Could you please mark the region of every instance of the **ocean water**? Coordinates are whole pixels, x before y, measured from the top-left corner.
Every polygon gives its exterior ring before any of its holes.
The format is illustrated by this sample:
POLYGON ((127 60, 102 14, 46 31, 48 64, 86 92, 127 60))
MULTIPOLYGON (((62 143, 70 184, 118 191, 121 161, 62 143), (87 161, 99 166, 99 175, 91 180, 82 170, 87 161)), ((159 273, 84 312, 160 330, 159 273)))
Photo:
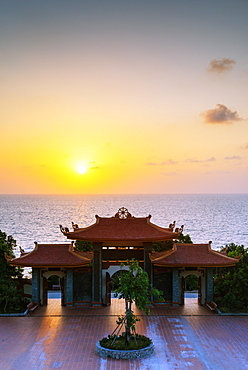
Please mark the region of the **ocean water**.
MULTIPOLYGON (((242 244, 248 247, 248 194, 194 194, 171 195, 0 195, 0 229, 15 238, 19 246, 30 252, 34 247, 34 242, 45 243, 59 243, 69 242, 60 231, 59 224, 71 228, 71 221, 75 222, 81 227, 85 227, 94 223, 96 214, 103 217, 112 217, 120 207, 126 207, 133 216, 140 217, 152 216, 151 221, 159 226, 166 227, 175 220, 177 228, 184 224, 184 234, 189 234, 194 243, 206 243, 211 240, 213 249, 218 250, 223 246, 230 243, 242 244)), ((19 247, 16 252, 17 257, 19 253, 19 247)))

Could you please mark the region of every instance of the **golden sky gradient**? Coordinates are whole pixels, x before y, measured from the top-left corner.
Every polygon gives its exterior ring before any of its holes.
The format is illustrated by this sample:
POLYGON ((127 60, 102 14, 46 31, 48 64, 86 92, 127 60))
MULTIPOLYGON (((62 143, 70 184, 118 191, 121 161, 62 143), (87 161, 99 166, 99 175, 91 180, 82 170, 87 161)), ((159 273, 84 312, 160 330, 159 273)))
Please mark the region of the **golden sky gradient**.
POLYGON ((45 0, 41 2, 9 0, 0 4, 0 44, 1 48, 0 69, 0 115, 1 135, 0 158, 0 193, 33 194, 189 193, 246 193, 248 188, 248 119, 247 96, 248 76, 247 21, 248 3, 241 0, 233 1, 139 1, 113 1, 99 2, 45 0), (77 173, 78 164, 83 164, 88 168, 84 174, 77 173))

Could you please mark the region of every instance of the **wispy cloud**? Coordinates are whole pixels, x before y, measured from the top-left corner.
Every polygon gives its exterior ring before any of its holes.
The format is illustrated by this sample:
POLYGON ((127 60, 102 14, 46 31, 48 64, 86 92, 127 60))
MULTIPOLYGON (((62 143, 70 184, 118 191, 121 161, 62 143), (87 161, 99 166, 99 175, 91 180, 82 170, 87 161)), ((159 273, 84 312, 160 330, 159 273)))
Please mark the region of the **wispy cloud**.
POLYGON ((228 160, 239 160, 242 158, 239 156, 234 156, 228 157, 228 156, 223 159, 228 160))
POLYGON ((242 149, 248 150, 248 143, 243 146, 241 146, 241 150, 242 149))
POLYGON ((200 160, 193 158, 186 159, 185 162, 190 163, 203 163, 210 162, 214 162, 216 161, 215 157, 212 157, 204 160, 200 160))
POLYGON ((217 104, 215 109, 210 109, 202 113, 203 117, 204 116, 206 124, 207 123, 211 123, 216 124, 227 123, 225 124, 231 123, 235 121, 240 121, 244 119, 238 115, 237 111, 232 111, 226 107, 227 106, 221 104, 217 104))
POLYGON ((161 162, 148 162, 144 165, 153 166, 160 166, 169 165, 173 165, 178 164, 178 161, 175 161, 171 159, 169 159, 169 160, 161 162))
POLYGON ((100 166, 94 166, 89 168, 91 169, 89 170, 97 170, 101 168, 100 166))
POLYGON ((221 58, 217 59, 214 59, 210 61, 207 71, 217 73, 222 73, 229 70, 233 69, 233 68, 236 63, 237 62, 233 59, 229 58, 221 58))

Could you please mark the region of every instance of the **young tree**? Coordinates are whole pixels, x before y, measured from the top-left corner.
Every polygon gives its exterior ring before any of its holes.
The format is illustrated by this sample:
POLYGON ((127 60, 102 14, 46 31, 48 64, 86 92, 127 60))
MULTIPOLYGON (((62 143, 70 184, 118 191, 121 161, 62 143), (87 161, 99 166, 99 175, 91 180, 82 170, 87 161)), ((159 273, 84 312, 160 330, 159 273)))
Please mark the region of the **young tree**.
MULTIPOLYGON (((124 318, 125 326, 125 330, 126 346, 130 342, 131 330, 135 333, 135 323, 140 320, 134 315, 132 309, 132 304, 135 302, 139 309, 146 312, 148 315, 150 311, 148 307, 150 303, 150 298, 151 294, 155 295, 159 297, 161 296, 162 292, 161 292, 155 288, 151 288, 148 275, 139 265, 137 260, 131 259, 133 260, 127 260, 127 264, 121 264, 121 267, 128 266, 129 270, 124 273, 117 276, 117 287, 115 291, 115 296, 119 298, 119 299, 124 298, 125 300, 125 314, 124 318)), ((116 324, 119 324, 123 321, 120 317, 116 324)))
POLYGON ((238 258, 239 262, 234 266, 217 268, 215 276, 215 301, 219 304, 221 309, 228 310, 236 310, 248 311, 248 249, 241 245, 237 245, 233 243, 226 246, 225 249, 226 253, 229 257, 238 258))
POLYGON ((15 305, 20 298, 16 290, 17 282, 13 279, 22 274, 22 269, 18 267, 11 266, 6 260, 5 255, 11 257, 15 257, 13 250, 16 245, 16 242, 12 236, 8 236, 0 230, 0 309, 2 309, 5 313, 8 305, 15 305))

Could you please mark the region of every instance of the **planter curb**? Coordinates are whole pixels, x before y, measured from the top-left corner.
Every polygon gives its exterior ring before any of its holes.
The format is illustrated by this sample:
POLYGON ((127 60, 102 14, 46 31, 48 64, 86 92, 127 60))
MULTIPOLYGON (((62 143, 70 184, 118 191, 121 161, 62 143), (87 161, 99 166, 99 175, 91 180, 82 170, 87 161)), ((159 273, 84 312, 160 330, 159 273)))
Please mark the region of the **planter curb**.
POLYGON ((114 350, 105 348, 101 346, 99 340, 96 344, 96 353, 100 356, 104 358, 105 358, 109 357, 117 359, 138 359, 146 357, 150 355, 154 352, 154 346, 152 342, 148 347, 136 350, 114 350))

